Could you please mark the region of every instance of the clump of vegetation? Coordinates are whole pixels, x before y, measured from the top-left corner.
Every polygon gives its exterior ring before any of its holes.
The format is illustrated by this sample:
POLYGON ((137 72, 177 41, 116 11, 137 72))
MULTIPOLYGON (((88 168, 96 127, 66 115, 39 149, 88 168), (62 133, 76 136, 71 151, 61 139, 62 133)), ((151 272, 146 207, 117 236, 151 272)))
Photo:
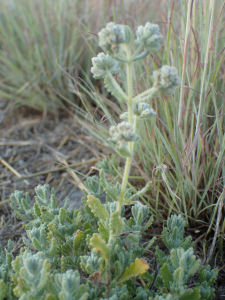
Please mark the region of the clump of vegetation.
POLYGON ((0 96, 12 100, 12 105, 21 105, 31 107, 38 110, 56 113, 59 108, 65 108, 64 98, 78 106, 80 100, 70 89, 70 81, 69 76, 76 78, 86 76, 82 73, 90 68, 90 59, 87 59, 91 54, 87 48, 85 38, 88 34, 85 25, 87 18, 91 24, 94 24, 96 11, 91 4, 86 7, 80 5, 79 1, 45 1, 47 0, 35 1, 24 0, 20 1, 3 1, 0 12, 0 30, 1 34, 0 47, 0 53, 1 69, 0 73, 1 83, 1 89, 0 96), (89 9, 95 11, 91 17, 89 9))
MULTIPOLYGON (((118 102, 126 105, 127 111, 120 116, 124 121, 110 128, 110 143, 113 143, 118 154, 126 159, 122 182, 118 181, 113 185, 109 183, 103 169, 100 170, 99 177, 95 176, 87 179, 86 185, 87 191, 83 199, 84 206, 79 209, 68 209, 68 198, 62 208, 58 207, 55 195, 54 189, 50 192, 48 186, 37 186, 36 191, 35 204, 31 204, 28 194, 17 191, 11 196, 13 210, 18 218, 28 221, 24 224, 28 239, 24 237, 24 242, 27 246, 13 261, 10 252, 10 245, 7 253, 2 252, 1 275, 0 285, 1 289, 0 299, 44 299, 48 300, 59 299, 93 300, 102 299, 118 300, 133 299, 148 300, 175 299, 179 300, 192 299, 213 299, 214 291, 211 286, 216 282, 217 270, 210 270, 209 266, 201 266, 201 260, 195 257, 191 237, 184 237, 185 222, 181 215, 173 215, 167 219, 167 224, 162 233, 164 243, 168 251, 156 248, 156 255, 158 266, 158 273, 152 270, 153 266, 148 261, 148 252, 157 238, 153 237, 147 244, 142 242, 142 234, 153 224, 153 216, 149 217, 149 208, 138 201, 153 186, 150 180, 139 192, 127 187, 131 164, 135 151, 135 142, 140 139, 138 132, 142 122, 155 117, 156 113, 146 102, 159 92, 172 94, 180 81, 176 69, 166 65, 154 72, 152 78, 153 86, 135 97, 133 93, 133 71, 135 62, 147 56, 150 52, 158 49, 162 38, 158 25, 148 23, 144 26, 139 26, 136 32, 135 49, 131 52, 131 44, 133 40, 133 34, 128 26, 120 25, 110 22, 99 34, 99 44, 105 52, 92 59, 93 66, 91 70, 95 78, 103 78, 105 87, 109 92, 117 98, 118 102), (123 75, 126 80, 124 85, 120 86, 114 76, 120 72, 118 62, 124 63, 125 69, 123 75), (125 209, 127 205, 131 206, 131 216, 126 218, 125 209), (190 280, 197 272, 200 278, 193 284, 190 280), (100 200, 103 191, 106 195, 106 200, 104 204, 100 200)), ((116 171, 107 159, 100 164, 111 173, 116 171)))
MULTIPOLYGON (((152 214, 160 220, 164 220, 173 213, 182 215, 186 221, 188 227, 205 226, 200 228, 201 234, 209 235, 216 218, 220 215, 225 182, 224 155, 225 146, 224 139, 224 98, 225 88, 223 76, 224 70, 224 46, 222 41, 224 37, 222 10, 224 6, 221 1, 208 1, 167 1, 153 10, 162 12, 161 33, 165 37, 161 42, 161 47, 144 58, 136 61, 133 76, 133 82, 134 98, 144 91, 153 84, 159 75, 159 67, 162 71, 165 65, 173 65, 178 70, 181 77, 181 81, 174 94, 165 94, 162 88, 151 98, 147 99, 147 104, 151 106, 156 113, 156 117, 139 123, 138 134, 141 138, 135 147, 136 153, 133 160, 130 177, 137 180, 129 181, 133 189, 144 186, 144 182, 152 180, 154 187, 143 199, 150 209, 152 214), (163 10, 167 8, 167 14, 163 10)), ((102 111, 112 126, 119 120, 119 115, 124 113, 124 106, 114 104, 113 109, 107 109, 106 101, 103 101, 99 93, 95 92, 95 99, 97 107, 102 111)), ((99 140, 103 141, 106 135, 108 123, 94 124, 90 113, 88 129, 92 136, 99 140)), ((119 63, 122 73, 117 76, 117 82, 125 84, 123 63, 119 63)), ((135 42, 138 47, 142 39, 138 35, 135 42)), ((117 152, 114 144, 110 143, 111 148, 117 152)), ((118 171, 117 175, 123 177, 122 173, 118 171)), ((144 33, 144 28, 138 31, 144 33)), ((111 97, 110 93, 105 95, 111 97)), ((209 248, 208 244, 205 249, 209 248)))
MULTIPOLYGON (((0 11, 0 61, 1 65, 0 76, 1 81, 0 100, 9 99, 11 106, 25 106, 53 114, 57 113, 61 109, 67 110, 67 103, 73 104, 78 112, 85 114, 80 104, 81 100, 89 110, 93 107, 89 92, 85 90, 83 80, 94 90, 93 80, 88 80, 90 74, 91 58, 97 50, 96 35, 100 28, 110 20, 112 9, 119 16, 124 16, 130 6, 134 12, 133 0, 129 2, 122 0, 118 7, 102 0, 97 1, 87 0, 84 3, 78 0, 37 0, 31 1, 27 0, 15 1, 2 0, 0 11)), ((136 16, 143 14, 146 10, 147 3, 140 8, 140 12, 136 12, 136 16)), ((153 13, 150 9, 145 18, 150 18, 153 13)))

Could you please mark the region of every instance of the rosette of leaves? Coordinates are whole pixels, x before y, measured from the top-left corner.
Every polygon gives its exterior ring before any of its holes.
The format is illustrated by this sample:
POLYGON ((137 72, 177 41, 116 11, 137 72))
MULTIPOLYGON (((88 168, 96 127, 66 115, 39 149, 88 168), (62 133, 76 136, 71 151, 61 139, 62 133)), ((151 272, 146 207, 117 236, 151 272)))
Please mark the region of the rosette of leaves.
POLYGON ((31 300, 40 299, 45 293, 45 289, 49 282, 50 278, 50 265, 42 252, 40 252, 33 254, 26 250, 25 252, 21 251, 20 255, 16 257, 15 261, 12 262, 14 273, 12 276, 15 286, 13 291, 16 297, 20 299, 33 299, 31 300))
POLYGON ((180 85, 180 79, 178 76, 177 70, 176 68, 165 65, 160 69, 153 72, 153 74, 152 79, 154 83, 154 87, 155 87, 160 90, 164 93, 169 94, 174 94, 175 90, 176 87, 180 85))
POLYGON ((84 284, 80 284, 80 275, 78 271, 69 270, 64 273, 60 273, 54 274, 54 279, 53 277, 50 286, 49 290, 50 288, 51 293, 49 293, 47 299, 64 300, 87 300, 89 296, 87 289, 84 284))

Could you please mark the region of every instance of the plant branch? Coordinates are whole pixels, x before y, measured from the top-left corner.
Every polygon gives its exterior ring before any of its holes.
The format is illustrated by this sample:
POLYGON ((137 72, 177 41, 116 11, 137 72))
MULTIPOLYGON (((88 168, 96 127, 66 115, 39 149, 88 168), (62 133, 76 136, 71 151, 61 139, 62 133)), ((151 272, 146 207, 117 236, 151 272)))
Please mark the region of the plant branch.
MULTIPOLYGON (((133 112, 132 93, 132 62, 130 62, 131 59, 131 55, 129 47, 127 47, 127 56, 129 63, 128 62, 126 67, 127 77, 127 83, 128 103, 128 121, 131 125, 133 122, 133 112)), ((120 196, 118 201, 117 210, 118 211, 120 211, 123 200, 124 192, 125 192, 128 180, 131 162, 132 153, 133 147, 133 142, 129 142, 128 145, 128 150, 130 151, 131 155, 131 157, 127 157, 125 166, 124 173, 121 190, 120 196)))
POLYGON ((133 98, 133 101, 131 102, 136 103, 143 101, 142 97, 147 96, 153 98, 158 91, 158 89, 154 87, 151 87, 151 88, 143 92, 137 96, 133 98))

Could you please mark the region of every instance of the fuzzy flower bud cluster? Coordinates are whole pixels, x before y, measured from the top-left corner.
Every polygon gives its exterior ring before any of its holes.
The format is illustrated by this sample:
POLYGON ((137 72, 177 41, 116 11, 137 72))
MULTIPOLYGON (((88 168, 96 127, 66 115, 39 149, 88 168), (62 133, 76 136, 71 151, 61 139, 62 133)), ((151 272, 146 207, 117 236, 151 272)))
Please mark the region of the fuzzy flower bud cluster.
POLYGON ((153 117, 157 114, 156 113, 151 107, 150 109, 150 106, 146 103, 141 102, 139 103, 138 104, 134 106, 134 113, 138 118, 145 119, 153 117))
POLYGON ((118 63, 112 58, 107 54, 106 56, 103 52, 97 55, 97 57, 92 58, 92 62, 93 66, 91 69, 92 74, 93 72, 93 76, 95 79, 99 79, 104 77, 107 73, 111 73, 113 75, 119 73, 118 63))
MULTIPOLYGON (((154 117, 156 114, 156 112, 151 108, 150 107, 147 103, 141 102, 135 105, 134 106, 133 111, 137 118, 140 119, 148 119, 154 117)), ((126 112, 121 115, 120 114, 120 118, 124 120, 128 120, 128 113, 126 112)))
POLYGON ((122 141, 126 142, 130 141, 129 142, 138 140, 140 138, 135 134, 133 132, 133 128, 131 124, 127 122, 122 122, 116 126, 112 126, 110 129, 110 133, 112 136, 111 141, 116 142, 122 141))
POLYGON ((154 83, 154 87, 158 88, 158 89, 162 90, 163 93, 172 94, 175 92, 175 88, 180 85, 180 78, 178 77, 177 70, 176 68, 165 65, 160 69, 153 72, 153 74, 152 79, 154 83))
POLYGON ((140 46, 141 45, 142 45, 144 49, 150 52, 151 51, 156 51, 160 49, 160 42, 163 37, 160 33, 159 30, 159 26, 155 24, 150 24, 152 23, 147 22, 145 26, 138 26, 136 33, 137 38, 135 41, 136 44, 140 46))
POLYGON ((111 54, 118 53, 121 49, 121 44, 126 43, 126 36, 124 28, 126 26, 120 25, 118 25, 112 22, 111 22, 106 25, 106 28, 104 28, 98 33, 99 39, 99 45, 104 51, 109 53, 111 54))
POLYGON ((117 144, 117 149, 120 153, 121 155, 126 156, 130 156, 130 154, 127 148, 128 142, 133 142, 138 140, 140 138, 134 133, 133 132, 133 127, 130 123, 126 122, 122 122, 116 126, 112 126, 110 129, 110 133, 112 137, 109 140, 117 144))

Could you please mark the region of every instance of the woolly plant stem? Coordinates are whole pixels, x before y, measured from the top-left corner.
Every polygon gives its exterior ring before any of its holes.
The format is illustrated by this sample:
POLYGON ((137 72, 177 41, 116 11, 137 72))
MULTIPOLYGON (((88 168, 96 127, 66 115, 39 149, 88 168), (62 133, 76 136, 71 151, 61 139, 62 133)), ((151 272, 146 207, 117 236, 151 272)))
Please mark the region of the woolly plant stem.
MULTIPOLYGON (((127 54, 128 62, 126 66, 127 78, 127 83, 128 103, 128 122, 131 124, 133 124, 133 112, 132 93, 132 61, 130 61, 131 56, 130 49, 127 48, 127 54)), ((131 162, 132 156, 133 146, 133 142, 129 142, 128 145, 128 150, 130 151, 131 155, 131 156, 126 158, 126 160, 123 178, 120 196, 118 201, 117 210, 117 211, 121 211, 121 206, 123 202, 123 199, 124 193, 126 189, 129 175, 131 162)))

